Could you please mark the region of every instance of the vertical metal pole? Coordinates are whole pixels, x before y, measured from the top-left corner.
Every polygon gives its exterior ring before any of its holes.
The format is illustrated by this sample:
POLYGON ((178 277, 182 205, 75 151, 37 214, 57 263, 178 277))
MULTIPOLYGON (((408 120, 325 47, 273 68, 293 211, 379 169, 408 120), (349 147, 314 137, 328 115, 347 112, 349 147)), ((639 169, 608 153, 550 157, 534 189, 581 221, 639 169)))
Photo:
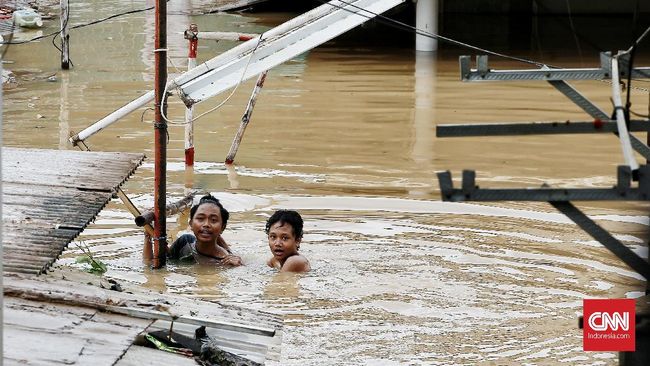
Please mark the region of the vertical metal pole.
MULTIPOLYGON (((416 9, 416 29, 432 34, 438 34, 438 0, 417 0, 416 9)), ((427 52, 436 51, 438 46, 437 39, 419 34, 416 37, 416 51, 425 51, 427 52)))
POLYGON ((167 53, 166 30, 167 24, 166 20, 167 4, 166 0, 156 0, 155 17, 155 76, 154 80, 155 86, 154 92, 155 96, 155 118, 154 122, 155 134, 155 153, 154 206, 155 220, 154 229, 153 268, 159 268, 165 265, 167 245, 166 234, 166 165, 167 125, 162 113, 166 113, 166 95, 164 95, 167 76, 167 53))
POLYGON ((227 164, 232 164, 244 134, 246 128, 250 120, 254 107, 256 103, 257 97, 263 86, 268 70, 266 70, 259 75, 257 81, 250 98, 245 111, 244 115, 242 117, 239 129, 231 145, 229 152, 226 157, 225 162, 227 164))
POLYGON ((60 4, 61 14, 60 18, 61 20, 61 29, 60 33, 61 43, 61 68, 65 70, 69 70, 69 36, 67 32, 69 10, 68 9, 68 0, 60 0, 60 4))
MULTIPOLYGON (((193 106, 186 109, 185 116, 185 163, 186 169, 192 169, 194 164, 194 155, 193 130, 193 106)), ((196 67, 197 61, 196 62, 198 43, 198 27, 196 24, 192 23, 185 32, 184 37, 189 40, 188 67, 188 71, 196 67)))
POLYGON ((612 99, 615 110, 615 118, 617 122, 619 137, 624 158, 626 165, 630 166, 632 171, 639 169, 639 166, 634 157, 629 134, 626 126, 626 122, 624 112, 624 108, 622 102, 620 90, 620 78, 618 61, 618 57, 611 57, 612 99))

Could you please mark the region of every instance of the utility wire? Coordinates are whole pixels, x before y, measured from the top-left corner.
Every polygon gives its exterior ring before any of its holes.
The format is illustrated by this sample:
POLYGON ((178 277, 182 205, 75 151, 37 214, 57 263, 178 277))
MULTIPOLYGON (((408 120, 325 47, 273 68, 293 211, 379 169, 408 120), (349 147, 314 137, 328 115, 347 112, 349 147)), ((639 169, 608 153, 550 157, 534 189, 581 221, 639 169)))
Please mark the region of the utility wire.
POLYGON ((570 4, 570 0, 566 0, 566 5, 570 27, 574 38, 579 56, 582 65, 583 59, 582 48, 581 48, 577 33, 573 22, 573 18, 570 4))
MULTIPOLYGON (((503 58, 517 61, 542 67, 557 68, 561 67, 547 64, 531 60, 505 54, 489 50, 476 46, 462 42, 437 34, 427 32, 410 25, 371 11, 342 0, 338 1, 372 15, 370 16, 354 11, 339 5, 332 4, 326 0, 318 0, 320 3, 329 5, 369 19, 377 18, 379 22, 397 29, 414 32, 416 34, 446 42, 451 44, 503 58)), ((650 26, 636 41, 635 44, 638 45, 650 32, 650 26)), ((647 91, 649 89, 634 87, 632 88, 647 91)), ((630 52, 634 46, 625 52, 630 52)), ((610 81, 603 80, 605 83, 610 81)))
MULTIPOLYGON (((146 11, 151 10, 155 8, 155 6, 151 6, 149 7, 140 9, 136 9, 116 14, 100 19, 95 20, 87 23, 76 25, 69 28, 71 29, 77 29, 97 24, 116 18, 123 16, 146 11)), ((17 41, 3 42, 2 44, 12 45, 24 44, 28 43, 45 38, 55 36, 61 32, 61 28, 60 30, 44 35, 39 36, 28 40, 22 41, 17 41)), ((167 0, 168 2, 172 0, 167 0)))
POLYGON ((359 12, 353 11, 343 6, 333 4, 325 0, 317 0, 321 3, 329 5, 369 19, 377 18, 382 23, 395 28, 407 31, 411 31, 418 35, 420 35, 442 41, 465 48, 481 52, 495 56, 534 65, 541 67, 545 66, 550 67, 554 67, 543 63, 515 56, 513 56, 486 49, 446 37, 441 35, 428 32, 402 22, 368 10, 348 2, 341 0, 338 1, 350 7, 353 7, 369 14, 370 16, 359 12))

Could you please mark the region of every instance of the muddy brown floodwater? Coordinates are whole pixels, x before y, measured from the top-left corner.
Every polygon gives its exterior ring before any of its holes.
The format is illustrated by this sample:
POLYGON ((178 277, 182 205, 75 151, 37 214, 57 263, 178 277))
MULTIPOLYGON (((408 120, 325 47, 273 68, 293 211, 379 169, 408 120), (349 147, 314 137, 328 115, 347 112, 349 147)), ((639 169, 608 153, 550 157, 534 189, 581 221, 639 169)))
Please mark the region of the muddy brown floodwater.
MULTIPOLYGON (((549 85, 542 82, 460 83, 457 58, 461 51, 447 47, 434 55, 415 53, 410 48, 349 45, 333 41, 271 70, 232 170, 222 164, 255 81, 244 82, 222 108, 195 123, 196 167, 192 177, 183 172, 183 126, 170 126, 168 190, 172 202, 183 195, 187 187, 216 194, 232 214, 225 236, 247 265, 229 270, 170 264, 165 270, 151 271, 141 264, 142 233, 119 201, 112 202, 80 238, 109 267, 106 276, 161 291, 282 313, 286 316, 281 365, 350 364, 469 364, 617 364, 615 352, 582 352, 582 334, 577 325, 584 298, 637 298, 643 295, 645 281, 548 204, 519 202, 441 203, 435 172, 450 169, 458 178, 462 169, 475 169, 480 187, 539 187, 543 182, 555 187, 612 187, 617 166, 624 161, 615 135, 435 138, 435 125, 444 123, 589 120, 587 116, 549 85), (311 260, 313 271, 305 275, 280 275, 265 266, 268 251, 262 227, 266 218, 278 208, 298 209, 305 219, 304 254, 311 260)), ((15 72, 20 84, 4 90, 3 141, 4 146, 72 149, 67 138, 153 87, 153 17, 149 11, 118 18, 71 32, 71 57, 74 67, 68 72, 59 71, 59 57, 49 39, 8 48, 3 66, 15 72)), ((186 42, 179 33, 192 21, 205 31, 260 32, 288 18, 291 14, 199 15, 211 8, 208 1, 171 1, 169 23, 170 74, 186 68, 186 42)), ((153 132, 151 111, 139 110, 87 140, 92 150, 142 152, 151 158, 123 188, 141 208, 153 205, 153 132)), ((576 204, 633 250, 647 259, 648 205, 635 202, 611 203, 588 202, 576 204)), ((143 1, 90 1, 70 3, 74 25, 146 5, 143 1)), ((530 52, 529 57, 564 66, 585 67, 598 65, 598 54, 582 48, 580 58, 575 51, 530 52)), ((581 92, 609 112, 611 85, 602 81, 573 82, 581 92)), ((234 46, 234 42, 199 41, 199 63, 234 46)), ((634 89, 632 103, 639 113, 647 112, 648 90, 634 89)), ((169 218, 169 236, 175 237, 186 228, 186 218, 169 218)), ((173 120, 183 119, 183 105, 173 96, 168 113, 173 120)), ((72 244, 58 264, 71 267, 80 251, 72 244)), ((529 66, 491 58, 493 68, 524 68, 529 66)), ((198 105, 197 114, 221 103, 227 93, 198 105)), ((58 20, 48 22, 43 34, 56 30, 58 20)), ((16 39, 29 39, 38 33, 25 30, 16 39)), ((648 66, 650 58, 641 53, 637 61, 648 66)))

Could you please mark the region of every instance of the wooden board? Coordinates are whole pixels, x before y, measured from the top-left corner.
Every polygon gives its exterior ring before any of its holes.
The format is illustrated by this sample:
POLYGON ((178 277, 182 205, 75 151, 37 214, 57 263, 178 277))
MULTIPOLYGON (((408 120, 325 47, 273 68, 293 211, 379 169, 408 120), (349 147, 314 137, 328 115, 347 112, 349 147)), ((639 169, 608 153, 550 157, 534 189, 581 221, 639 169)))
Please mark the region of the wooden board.
POLYGON ((36 274, 42 273, 56 260, 63 250, 96 216, 109 201, 117 190, 143 161, 144 154, 93 152, 83 152, 59 150, 26 149, 2 147, 2 199, 4 272, 36 274))
POLYGON ((3 356, 5 364, 39 365, 48 364, 111 365, 118 359, 131 344, 134 338, 150 324, 150 320, 135 319, 125 316, 99 312, 95 309, 25 300, 17 298, 5 297, 3 313, 3 356))
MULTIPOLYGON (((196 328, 205 324, 209 337, 222 349, 255 362, 262 363, 268 360, 280 361, 283 322, 281 316, 259 311, 151 292, 142 289, 133 293, 111 291, 97 286, 97 276, 79 273, 71 280, 53 277, 56 273, 47 276, 27 277, 16 275, 3 276, 4 304, 4 360, 6 364, 70 364, 127 365, 146 364, 185 365, 187 360, 171 353, 146 349, 133 344, 137 336, 145 332, 169 328, 170 322, 155 319, 163 313, 179 318, 174 324, 174 331, 191 336, 196 328), (266 328, 272 330, 272 335, 255 334, 245 331, 245 327, 266 328), (218 322, 232 325, 226 329, 210 326, 218 322), (138 310, 126 315, 114 312, 121 309, 138 310), (233 331, 233 326, 240 326, 243 331, 233 331), (186 322, 190 318, 197 320, 199 324, 186 322)), ((73 277, 66 273, 66 278, 73 277)))

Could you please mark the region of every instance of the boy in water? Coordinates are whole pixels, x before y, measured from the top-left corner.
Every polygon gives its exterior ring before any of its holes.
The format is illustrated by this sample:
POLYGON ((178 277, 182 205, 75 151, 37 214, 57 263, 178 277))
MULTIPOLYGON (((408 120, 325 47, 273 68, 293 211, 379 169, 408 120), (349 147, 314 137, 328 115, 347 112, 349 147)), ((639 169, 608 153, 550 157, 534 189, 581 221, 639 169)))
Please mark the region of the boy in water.
POLYGON ((290 210, 277 210, 267 221, 265 231, 268 236, 269 247, 273 256, 266 262, 270 267, 279 269, 282 272, 306 272, 310 270, 310 264, 306 257, 298 253, 303 233, 303 221, 298 212, 290 210))

